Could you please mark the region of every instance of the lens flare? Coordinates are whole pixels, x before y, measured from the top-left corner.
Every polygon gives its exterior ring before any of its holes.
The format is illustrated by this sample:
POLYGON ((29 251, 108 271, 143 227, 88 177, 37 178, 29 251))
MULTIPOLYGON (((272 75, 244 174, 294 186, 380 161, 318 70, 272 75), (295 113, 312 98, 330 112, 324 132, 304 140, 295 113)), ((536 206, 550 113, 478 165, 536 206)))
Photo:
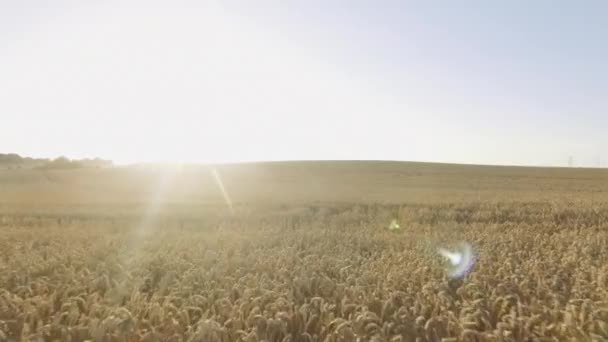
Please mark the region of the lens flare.
POLYGON ((393 231, 402 229, 401 228, 399 224, 398 224, 397 220, 393 219, 389 226, 388 225, 388 230, 393 231))
POLYGON ((211 171, 211 172, 216 183, 216 184, 221 192, 225 202, 231 213, 232 214, 234 214, 234 210, 231 198, 225 188, 221 178, 218 172, 214 167, 211 171))
POLYGON ((470 244, 466 243, 462 243, 457 250, 453 251, 448 250, 444 248, 438 248, 437 252, 442 256, 446 258, 451 264, 448 270, 448 275, 452 278, 459 278, 463 277, 469 273, 473 265, 475 260, 475 256, 472 248, 470 244))

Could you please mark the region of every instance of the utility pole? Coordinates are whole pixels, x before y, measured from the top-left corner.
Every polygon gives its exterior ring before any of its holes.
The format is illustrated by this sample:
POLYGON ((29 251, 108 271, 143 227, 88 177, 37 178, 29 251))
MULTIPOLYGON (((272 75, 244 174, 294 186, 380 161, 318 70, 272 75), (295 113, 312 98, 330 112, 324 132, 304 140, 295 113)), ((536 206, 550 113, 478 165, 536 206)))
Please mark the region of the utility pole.
POLYGON ((573 167, 573 157, 571 156, 569 156, 568 161, 568 165, 569 167, 573 167))

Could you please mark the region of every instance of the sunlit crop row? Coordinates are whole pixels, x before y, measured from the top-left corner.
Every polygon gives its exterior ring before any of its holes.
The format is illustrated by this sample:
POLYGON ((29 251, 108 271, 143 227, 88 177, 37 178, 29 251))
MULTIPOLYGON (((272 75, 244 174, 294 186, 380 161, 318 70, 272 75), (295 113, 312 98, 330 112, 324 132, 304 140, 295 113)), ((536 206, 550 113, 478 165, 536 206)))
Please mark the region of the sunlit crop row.
POLYGON ((478 205, 408 207, 404 206, 363 206, 327 208, 288 209, 283 213, 240 214, 202 223, 173 220, 114 221, 46 220, 44 224, 35 224, 41 218, 5 217, 0 229, 0 341, 293 341, 557 341, 566 340, 587 341, 608 339, 608 215, 583 207, 557 207, 527 204, 503 204, 495 207, 478 205), (470 273, 460 280, 447 277, 447 262, 436 252, 439 247, 449 248, 465 241, 473 245, 477 259, 470 273), (390 231, 385 228, 395 219, 402 229, 390 231))

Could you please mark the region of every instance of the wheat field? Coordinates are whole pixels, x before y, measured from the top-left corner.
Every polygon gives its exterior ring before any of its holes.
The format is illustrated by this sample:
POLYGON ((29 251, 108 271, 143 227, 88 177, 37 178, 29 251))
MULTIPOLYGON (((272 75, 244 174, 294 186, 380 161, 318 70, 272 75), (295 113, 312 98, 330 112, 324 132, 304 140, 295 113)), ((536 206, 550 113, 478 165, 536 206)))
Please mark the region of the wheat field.
POLYGON ((597 169, 498 167, 386 162, 286 162, 207 166, 146 166, 77 170, 0 170, 0 341, 301 341, 608 341, 608 171, 597 169), (454 248, 464 241, 472 246, 476 260, 464 277, 450 278, 448 261, 436 252, 438 247, 454 248), (386 229, 393 222, 399 222, 400 230, 386 229))

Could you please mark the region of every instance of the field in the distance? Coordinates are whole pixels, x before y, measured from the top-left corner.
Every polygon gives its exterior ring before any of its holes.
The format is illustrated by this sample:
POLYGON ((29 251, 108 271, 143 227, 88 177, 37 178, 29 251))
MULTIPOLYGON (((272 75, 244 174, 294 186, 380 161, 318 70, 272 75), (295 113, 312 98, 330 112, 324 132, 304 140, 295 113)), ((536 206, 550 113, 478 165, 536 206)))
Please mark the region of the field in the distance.
POLYGON ((357 161, 261 163, 236 165, 168 167, 120 167, 104 169, 42 170, 0 170, 0 341, 166 341, 529 341, 600 341, 608 337, 608 170, 592 169, 496 167, 439 164, 357 161), (465 240, 475 248, 476 261, 470 273, 460 280, 447 277, 448 262, 437 254, 437 246, 450 248, 465 240), (402 229, 394 233, 385 229, 395 219, 402 229))

